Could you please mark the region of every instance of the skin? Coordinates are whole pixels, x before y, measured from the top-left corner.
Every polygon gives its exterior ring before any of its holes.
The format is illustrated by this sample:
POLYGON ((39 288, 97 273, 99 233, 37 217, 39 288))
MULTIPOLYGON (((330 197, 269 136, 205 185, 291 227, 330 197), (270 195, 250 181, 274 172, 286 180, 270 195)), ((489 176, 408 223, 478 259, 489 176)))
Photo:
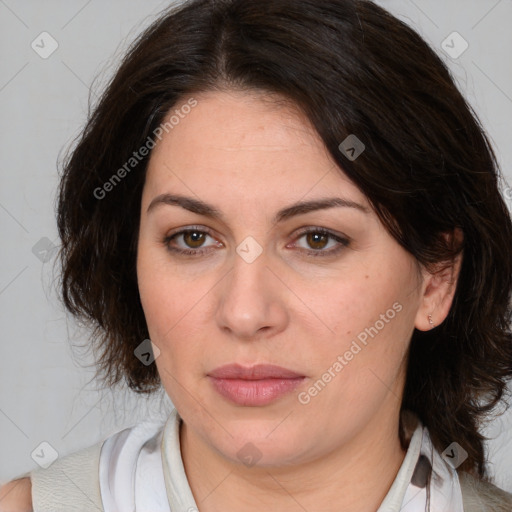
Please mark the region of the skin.
POLYGON ((152 340, 161 352, 155 361, 164 387, 183 420, 180 438, 184 468, 200 512, 234 510, 246 512, 262 509, 280 511, 375 511, 386 495, 405 456, 398 439, 399 412, 405 374, 406 352, 413 329, 429 330, 428 314, 438 326, 450 311, 460 261, 441 273, 429 274, 386 231, 363 194, 334 163, 306 118, 291 105, 273 103, 271 97, 253 92, 217 91, 194 95, 198 103, 152 150, 142 197, 137 267, 140 296, 152 340), (248 366, 265 362, 291 369, 306 377, 300 387, 269 405, 253 407, 232 404, 214 390, 206 373, 233 361, 248 366), (403 308, 308 404, 299 403, 298 394, 308 390, 351 346, 352 341, 398 302, 403 308), (368 212, 342 206, 313 211, 273 223, 275 212, 295 202, 338 196, 366 207, 368 212), (160 204, 147 211, 152 199, 167 192, 205 201, 223 212, 223 221, 191 212, 178 205, 160 204), (181 255, 166 248, 165 237, 190 227, 209 232, 199 242, 184 234, 167 243, 178 249, 207 250, 199 256, 181 255), (249 235, 262 247, 262 253, 250 264, 235 249, 249 235), (316 239, 298 233, 301 228, 323 228, 350 241, 345 247, 332 238, 316 239), (251 442, 262 456, 253 466, 244 465, 236 453, 251 442), (308 254, 338 247, 341 251, 325 257, 308 254))
POLYGON ((30 478, 26 477, 25 478, 17 479, 7 483, 0 488, 0 512, 32 512, 31 483, 30 478))

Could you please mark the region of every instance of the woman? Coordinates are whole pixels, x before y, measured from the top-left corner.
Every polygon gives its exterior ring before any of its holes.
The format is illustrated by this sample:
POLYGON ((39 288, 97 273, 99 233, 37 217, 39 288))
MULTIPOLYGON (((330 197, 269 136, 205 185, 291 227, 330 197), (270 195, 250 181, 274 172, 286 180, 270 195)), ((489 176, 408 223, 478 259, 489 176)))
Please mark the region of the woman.
POLYGON ((478 429, 486 415, 502 400, 512 369, 509 297, 512 287, 512 223, 499 189, 499 171, 486 136, 439 58, 415 32, 369 0, 192 0, 172 9, 151 26, 131 49, 91 117, 63 172, 58 203, 63 299, 71 313, 92 323, 100 375, 110 387, 124 380, 135 392, 150 393, 163 386, 175 407, 165 425, 143 422, 12 483, 19 485, 12 509, 54 510, 249 511, 255 510, 434 511, 511 510, 512 497, 488 481, 482 435, 478 429))

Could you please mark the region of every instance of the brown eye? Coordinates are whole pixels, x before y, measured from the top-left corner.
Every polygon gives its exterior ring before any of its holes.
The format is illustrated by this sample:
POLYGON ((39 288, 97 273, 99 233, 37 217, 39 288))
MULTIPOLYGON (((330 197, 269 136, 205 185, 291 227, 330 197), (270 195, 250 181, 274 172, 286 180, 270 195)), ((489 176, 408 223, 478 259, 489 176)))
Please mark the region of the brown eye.
POLYGON ((198 248, 204 243, 205 237, 205 233, 197 231, 187 231, 182 233, 183 240, 188 247, 193 248, 198 248))
POLYGON ((214 249, 223 247, 222 243, 216 240, 214 236, 208 231, 196 228, 189 228, 167 236, 163 240, 164 246, 170 251, 177 255, 196 256, 204 255, 211 252, 214 249), (214 243, 207 244, 209 239, 211 239, 214 243))
POLYGON ((310 247, 317 250, 325 248, 329 240, 329 236, 321 233, 309 232, 306 236, 306 240, 310 247))
POLYGON ((338 235, 323 228, 310 228, 301 232, 298 236, 294 245, 295 247, 312 256, 334 256, 350 245, 350 240, 343 236, 338 235))

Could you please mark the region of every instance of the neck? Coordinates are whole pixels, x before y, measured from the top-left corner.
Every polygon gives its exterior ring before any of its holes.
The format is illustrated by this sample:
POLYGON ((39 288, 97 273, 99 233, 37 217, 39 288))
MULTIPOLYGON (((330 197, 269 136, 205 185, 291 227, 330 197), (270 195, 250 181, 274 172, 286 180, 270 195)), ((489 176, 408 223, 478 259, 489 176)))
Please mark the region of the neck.
POLYGON ((390 488, 403 461, 405 454, 399 442, 398 413, 394 419, 376 416, 348 443, 335 449, 327 455, 300 465, 274 467, 243 466, 222 456, 182 423, 180 431, 181 452, 187 478, 200 512, 250 512, 263 509, 271 511, 302 512, 309 510, 360 512, 373 512, 377 510, 390 488))

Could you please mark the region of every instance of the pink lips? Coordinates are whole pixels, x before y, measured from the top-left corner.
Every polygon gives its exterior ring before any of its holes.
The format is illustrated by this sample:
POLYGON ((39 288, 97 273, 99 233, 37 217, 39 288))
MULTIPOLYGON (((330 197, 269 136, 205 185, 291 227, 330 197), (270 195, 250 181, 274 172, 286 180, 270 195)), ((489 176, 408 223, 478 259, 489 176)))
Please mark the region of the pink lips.
POLYGON ((259 406, 268 404, 293 390, 304 380, 305 376, 284 368, 273 365, 256 365, 248 368, 237 364, 231 364, 217 368, 208 374, 215 390, 233 403, 244 406, 259 406))

